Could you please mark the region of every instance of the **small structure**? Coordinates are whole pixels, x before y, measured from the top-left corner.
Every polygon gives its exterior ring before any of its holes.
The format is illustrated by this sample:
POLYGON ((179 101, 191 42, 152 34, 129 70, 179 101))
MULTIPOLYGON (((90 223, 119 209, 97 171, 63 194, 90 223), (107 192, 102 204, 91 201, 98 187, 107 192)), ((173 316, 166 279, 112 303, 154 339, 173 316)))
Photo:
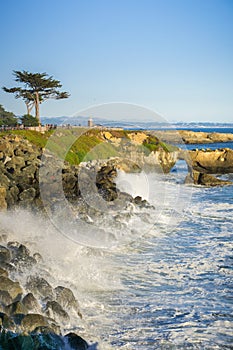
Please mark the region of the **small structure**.
POLYGON ((90 118, 88 120, 88 127, 90 127, 90 128, 94 126, 93 121, 93 120, 94 119, 90 118))

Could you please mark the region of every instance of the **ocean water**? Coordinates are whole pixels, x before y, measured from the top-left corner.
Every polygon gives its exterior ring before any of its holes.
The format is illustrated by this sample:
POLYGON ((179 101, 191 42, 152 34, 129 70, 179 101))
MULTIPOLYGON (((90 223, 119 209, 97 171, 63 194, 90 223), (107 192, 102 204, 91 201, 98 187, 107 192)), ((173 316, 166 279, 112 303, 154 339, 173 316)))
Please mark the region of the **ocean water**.
MULTIPOLYGON (((131 206, 123 212, 103 213, 102 219, 90 224, 90 235, 96 225, 115 235, 114 243, 104 247, 87 246, 76 243, 69 238, 69 234, 64 235, 55 228, 50 220, 25 211, 20 211, 1 215, 1 224, 9 229, 13 238, 27 243, 33 251, 39 251, 44 257, 43 269, 48 272, 48 280, 54 286, 61 284, 71 287, 79 301, 83 316, 82 320, 72 319, 64 331, 70 330, 76 331, 91 343, 98 343, 97 348, 101 350, 122 349, 136 350, 175 349, 233 349, 233 186, 210 188, 183 185, 187 170, 185 163, 180 161, 169 175, 143 174, 130 174, 119 173, 117 183, 120 189, 147 199, 154 206, 141 209, 131 206)), ((229 173, 228 178, 233 179, 233 175, 229 173)))

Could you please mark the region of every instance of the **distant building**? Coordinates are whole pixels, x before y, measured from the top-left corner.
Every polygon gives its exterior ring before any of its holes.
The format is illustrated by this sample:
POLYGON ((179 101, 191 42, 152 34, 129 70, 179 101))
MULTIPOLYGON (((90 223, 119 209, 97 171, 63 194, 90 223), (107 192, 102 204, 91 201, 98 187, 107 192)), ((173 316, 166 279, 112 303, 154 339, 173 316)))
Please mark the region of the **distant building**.
POLYGON ((88 120, 88 127, 90 127, 90 128, 94 126, 93 120, 94 119, 90 118, 88 120))

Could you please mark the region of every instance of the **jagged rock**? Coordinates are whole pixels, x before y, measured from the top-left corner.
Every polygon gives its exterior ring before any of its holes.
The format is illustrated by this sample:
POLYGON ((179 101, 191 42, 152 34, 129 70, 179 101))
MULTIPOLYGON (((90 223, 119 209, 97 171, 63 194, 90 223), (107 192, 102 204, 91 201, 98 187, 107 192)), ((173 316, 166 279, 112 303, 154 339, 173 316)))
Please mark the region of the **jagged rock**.
POLYGON ((10 242, 11 246, 8 244, 9 247, 11 247, 13 258, 11 261, 12 264, 18 268, 28 268, 36 264, 37 263, 36 259, 30 256, 30 252, 28 248, 24 245, 20 244, 21 245, 17 246, 17 242, 10 242))
POLYGON ((53 329, 49 327, 38 327, 37 329, 30 334, 32 339, 33 339, 33 348, 40 350, 65 350, 66 348, 65 343, 62 337, 55 333, 53 329))
MULTIPOLYGON (((49 326, 53 328, 52 324, 53 325, 51 320, 50 320, 46 317, 39 314, 27 314, 23 319, 20 325, 22 330, 27 333, 33 332, 34 331, 39 327, 45 327, 49 326)), ((55 326, 57 327, 57 325, 55 326)), ((57 328, 56 329, 57 332, 57 328)))
POLYGON ((40 262, 43 261, 43 259, 40 253, 37 252, 33 254, 33 257, 38 264, 40 262))
POLYGON ((0 312, 0 317, 2 325, 2 327, 8 330, 10 330, 15 331, 16 327, 16 325, 12 318, 7 315, 7 314, 0 312))
POLYGON ((21 244, 22 243, 20 243, 16 241, 10 241, 7 243, 7 247, 12 248, 12 249, 19 248, 21 244))
POLYGON ((12 299, 16 301, 20 299, 22 294, 23 294, 23 291, 19 283, 13 281, 7 277, 1 276, 0 281, 0 290, 3 291, 7 291, 10 295, 12 298, 12 299))
POLYGON ((8 292, 9 291, 5 291, 1 290, 0 293, 0 304, 1 304, 5 306, 11 304, 13 300, 12 299, 12 298, 8 292))
POLYGON ((66 335, 65 334, 65 339, 66 338, 69 345, 72 349, 80 350, 84 350, 88 349, 88 345, 86 341, 82 338, 74 333, 73 334, 72 332, 66 335))
POLYGON ((0 246, 0 263, 3 262, 9 262, 11 258, 11 254, 9 250, 5 247, 4 246, 0 246))
POLYGON ((201 185, 209 187, 217 186, 230 185, 232 184, 232 182, 219 179, 214 176, 213 175, 200 173, 196 171, 192 171, 192 173, 188 174, 185 180, 185 181, 186 184, 190 184, 201 185))
POLYGON ((0 267, 0 276, 3 276, 8 277, 8 271, 7 271, 4 269, 0 267))
POLYGON ((53 289, 51 285, 43 278, 38 276, 30 276, 26 284, 26 288, 30 290, 33 294, 41 298, 46 298, 50 300, 52 300, 54 297, 53 289))
POLYGON ((69 320, 70 319, 68 314, 62 307, 58 302, 54 301, 48 301, 46 305, 45 312, 46 316, 47 316, 54 319, 54 320, 58 322, 67 323, 69 320))
POLYGON ((231 133, 219 133, 211 132, 213 133, 203 132, 198 132, 187 130, 158 130, 158 131, 151 132, 158 137, 161 140, 165 142, 178 143, 182 143, 182 141, 187 144, 200 144, 215 143, 232 142, 233 140, 233 134, 231 133))
POLYGON ((29 293, 25 296, 24 297, 22 301, 23 305, 30 311, 39 312, 41 311, 41 308, 39 303, 32 293, 29 293))
POLYGON ((26 189, 21 193, 20 193, 19 197, 20 201, 23 201, 24 203, 28 203, 33 201, 35 199, 36 193, 36 189, 31 187, 31 188, 26 189))
MULTIPOLYGON (((6 194, 6 188, 4 187, 0 187, 0 210, 4 210, 7 209, 6 194)), ((2 184, 2 179, 1 182, 2 184)))
POLYGON ((197 150, 189 151, 185 160, 186 160, 190 168, 201 173, 206 174, 222 174, 233 173, 233 150, 226 148, 222 149, 212 150, 197 150))
POLYGON ((59 286, 54 289, 56 297, 56 301, 65 309, 68 310, 72 310, 72 309, 82 318, 81 312, 80 311, 79 304, 74 295, 72 291, 68 288, 61 286, 59 286))
POLYGON ((15 302, 5 307, 5 310, 8 315, 24 314, 25 316, 28 312, 28 311, 24 304, 22 302, 18 301, 15 302))

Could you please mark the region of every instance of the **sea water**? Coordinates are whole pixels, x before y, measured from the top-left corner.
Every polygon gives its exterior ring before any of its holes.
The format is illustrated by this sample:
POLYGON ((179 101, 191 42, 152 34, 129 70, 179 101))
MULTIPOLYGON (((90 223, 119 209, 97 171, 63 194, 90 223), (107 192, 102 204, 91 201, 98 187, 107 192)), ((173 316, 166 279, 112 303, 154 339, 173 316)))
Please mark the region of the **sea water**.
POLYGON ((118 222, 119 226, 114 227, 110 218, 98 224, 116 233, 117 243, 107 248, 90 247, 75 243, 56 229, 49 220, 25 211, 20 211, 1 215, 1 224, 11 231, 12 238, 28 243, 32 251, 39 251, 44 257, 43 269, 48 271, 48 280, 54 287, 59 284, 71 287, 80 303, 83 319, 73 319, 64 331, 75 331, 90 342, 97 342, 99 350, 124 349, 136 350, 171 349, 232 349, 233 341, 233 186, 210 188, 183 185, 187 170, 184 162, 178 162, 172 173, 165 175, 145 174, 139 175, 135 174, 127 175, 119 173, 118 180, 118 187, 135 195, 139 195, 148 200, 154 207, 138 209, 136 208, 128 221, 124 218, 118 222), (129 240, 123 239, 124 235, 129 235, 129 240))

